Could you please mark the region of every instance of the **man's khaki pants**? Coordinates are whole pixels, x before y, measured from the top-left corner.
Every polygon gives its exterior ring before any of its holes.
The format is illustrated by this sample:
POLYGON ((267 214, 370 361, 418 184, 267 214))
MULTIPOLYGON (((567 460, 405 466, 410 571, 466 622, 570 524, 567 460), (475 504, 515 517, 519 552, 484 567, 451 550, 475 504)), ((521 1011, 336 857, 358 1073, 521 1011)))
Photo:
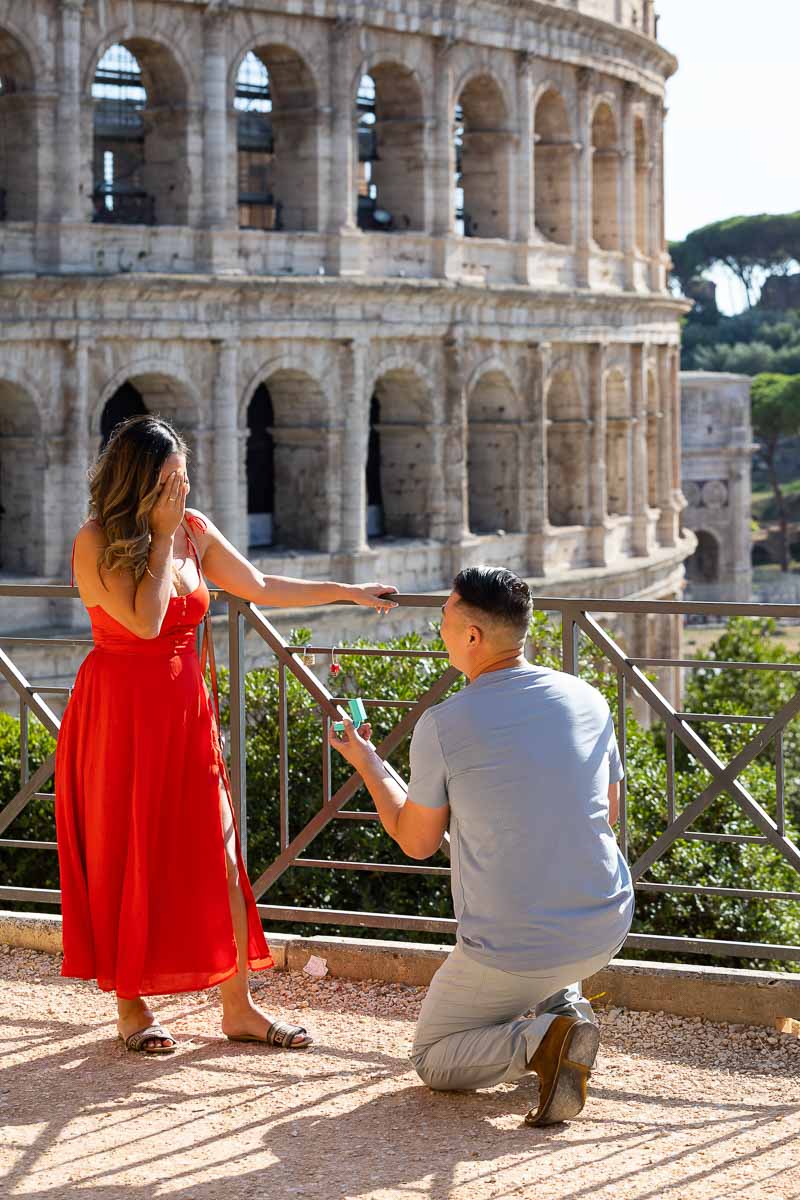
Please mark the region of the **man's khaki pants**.
POLYGON ((422 1081, 435 1090, 472 1090, 518 1079, 529 1070, 530 1061, 555 1016, 578 1016, 594 1021, 593 1011, 576 980, 583 980, 602 969, 616 952, 616 947, 592 958, 543 972, 513 973, 486 966, 468 956, 458 944, 434 976, 420 1013, 410 1057, 422 1081), (532 1017, 522 1017, 528 1010, 536 1014, 532 1017))

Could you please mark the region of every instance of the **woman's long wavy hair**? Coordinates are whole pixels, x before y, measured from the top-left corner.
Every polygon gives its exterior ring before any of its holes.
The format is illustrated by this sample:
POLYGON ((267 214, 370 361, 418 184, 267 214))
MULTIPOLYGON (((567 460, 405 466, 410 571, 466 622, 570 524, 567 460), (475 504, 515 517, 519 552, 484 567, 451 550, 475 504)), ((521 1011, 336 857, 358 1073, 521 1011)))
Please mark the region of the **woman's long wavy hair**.
POLYGON ((90 472, 90 515, 102 526, 107 543, 98 558, 98 569, 102 581, 102 571, 131 570, 137 585, 146 571, 151 535, 149 516, 160 493, 159 475, 166 460, 173 454, 190 455, 186 443, 167 421, 148 415, 137 415, 122 422, 114 430, 90 472))

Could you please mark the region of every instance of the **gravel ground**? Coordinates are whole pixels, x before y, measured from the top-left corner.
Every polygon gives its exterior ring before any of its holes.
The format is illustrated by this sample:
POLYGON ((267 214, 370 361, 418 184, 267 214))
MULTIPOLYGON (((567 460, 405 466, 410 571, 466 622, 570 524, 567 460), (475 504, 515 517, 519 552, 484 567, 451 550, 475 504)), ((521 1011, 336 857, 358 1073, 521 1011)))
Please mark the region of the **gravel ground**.
POLYGON ((89 1197, 93 1200, 232 1200, 313 1197, 324 1200, 470 1200, 506 1197, 555 1200, 607 1197, 617 1200, 792 1200, 800 1195, 800 1038, 761 1029, 614 1009, 600 1014, 604 1038, 582 1117, 566 1125, 529 1130, 521 1119, 537 1098, 534 1078, 472 1094, 432 1094, 410 1070, 406 1055, 423 989, 269 972, 254 981, 260 1000, 277 1017, 300 1017, 318 1039, 312 1051, 288 1053, 225 1042, 219 1031, 216 996, 209 992, 166 999, 159 1011, 180 1039, 180 1052, 157 1060, 126 1053, 115 1037, 112 1000, 90 984, 60 979, 58 958, 6 947, 0 954, 0 1123, 0 1191, 7 1197, 89 1197))

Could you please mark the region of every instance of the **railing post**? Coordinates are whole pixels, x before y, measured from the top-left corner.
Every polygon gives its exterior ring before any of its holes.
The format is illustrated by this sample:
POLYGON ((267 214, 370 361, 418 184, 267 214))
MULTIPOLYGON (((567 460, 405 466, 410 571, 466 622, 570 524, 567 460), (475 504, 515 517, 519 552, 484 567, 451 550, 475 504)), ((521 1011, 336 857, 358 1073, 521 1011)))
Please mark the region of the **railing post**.
POLYGON ((571 609, 565 607, 562 613, 562 671, 574 675, 578 674, 578 646, 579 630, 574 614, 571 609))
POLYGON ((238 602, 230 597, 228 602, 229 670, 229 685, 230 774, 233 802, 239 833, 243 861, 247 865, 247 818, 245 730, 244 707, 245 702, 244 637, 243 621, 238 602))

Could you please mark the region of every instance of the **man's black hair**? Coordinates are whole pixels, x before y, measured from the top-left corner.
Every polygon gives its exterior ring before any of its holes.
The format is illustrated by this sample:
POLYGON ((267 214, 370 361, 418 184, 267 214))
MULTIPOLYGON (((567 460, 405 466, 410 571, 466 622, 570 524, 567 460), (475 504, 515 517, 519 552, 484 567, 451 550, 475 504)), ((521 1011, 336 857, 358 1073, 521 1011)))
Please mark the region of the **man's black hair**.
POLYGON ((474 566, 463 569, 454 579, 453 589, 465 604, 512 628, 520 636, 526 635, 533 613, 533 597, 527 583, 513 572, 503 568, 474 566))

